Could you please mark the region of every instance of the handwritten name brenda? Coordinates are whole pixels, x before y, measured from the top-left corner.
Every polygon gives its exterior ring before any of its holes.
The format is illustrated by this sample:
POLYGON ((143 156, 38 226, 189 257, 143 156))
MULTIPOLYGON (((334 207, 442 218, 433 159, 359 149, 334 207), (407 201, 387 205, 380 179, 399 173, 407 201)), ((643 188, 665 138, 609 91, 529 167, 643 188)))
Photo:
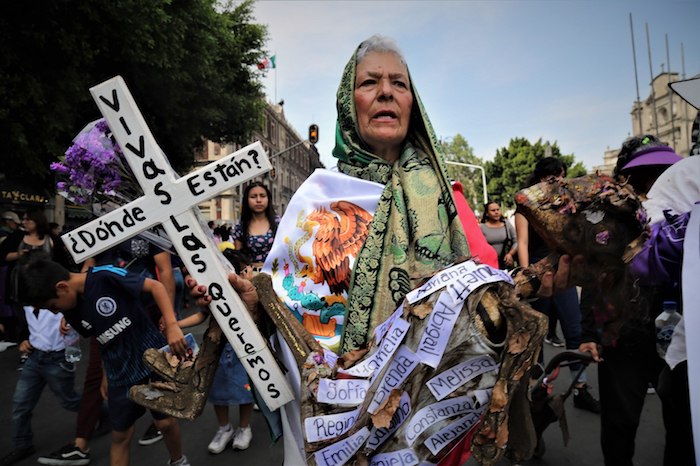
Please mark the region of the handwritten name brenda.
POLYGON ((397 388, 403 383, 413 370, 420 362, 414 353, 403 344, 397 351, 386 372, 380 386, 376 391, 373 399, 368 408, 368 412, 374 414, 382 403, 393 389, 397 388))

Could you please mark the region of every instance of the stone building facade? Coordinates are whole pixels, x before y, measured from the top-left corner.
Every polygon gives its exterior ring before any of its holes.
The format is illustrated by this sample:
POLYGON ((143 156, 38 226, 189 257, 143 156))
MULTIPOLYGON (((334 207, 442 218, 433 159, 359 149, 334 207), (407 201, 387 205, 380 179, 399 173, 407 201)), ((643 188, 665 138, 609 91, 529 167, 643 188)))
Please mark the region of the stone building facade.
MULTIPOLYGON (((653 90, 646 99, 633 103, 631 112, 632 136, 639 136, 645 134, 651 134, 656 136, 665 143, 674 148, 676 153, 683 156, 687 156, 691 149, 691 130, 697 111, 669 88, 668 83, 678 81, 678 72, 662 72, 653 79, 652 86, 653 90)), ((611 174, 616 162, 619 148, 605 150, 603 158, 603 164, 592 169, 605 174, 611 174)))
MULTIPOLYGON (((273 171, 255 179, 266 184, 272 193, 272 201, 276 213, 281 216, 284 212, 293 194, 310 174, 317 168, 323 168, 317 149, 296 131, 285 118, 282 105, 268 103, 264 109, 262 129, 253 136, 253 141, 260 141, 273 166, 273 171)), ((239 186, 199 206, 201 212, 206 220, 214 220, 217 225, 225 223, 233 225, 237 223, 240 216, 241 205, 244 186, 239 186)), ((206 140, 201 152, 195 155, 195 168, 205 165, 237 150, 244 146, 233 144, 223 145, 206 140)))

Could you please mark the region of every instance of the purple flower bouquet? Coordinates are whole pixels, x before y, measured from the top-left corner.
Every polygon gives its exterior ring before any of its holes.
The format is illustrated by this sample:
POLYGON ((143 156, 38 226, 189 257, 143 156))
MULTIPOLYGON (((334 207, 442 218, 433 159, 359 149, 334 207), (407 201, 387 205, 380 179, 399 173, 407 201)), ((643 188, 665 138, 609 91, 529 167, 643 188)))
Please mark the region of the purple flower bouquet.
MULTIPOLYGON (((143 191, 133 175, 130 168, 105 119, 100 119, 90 123, 73 139, 73 143, 59 160, 51 164, 50 168, 56 175, 57 181, 56 185, 58 193, 72 202, 89 210, 96 216, 109 212, 143 195, 143 191)), ((139 235, 166 250, 173 246, 162 231, 156 232, 144 231, 139 235)))

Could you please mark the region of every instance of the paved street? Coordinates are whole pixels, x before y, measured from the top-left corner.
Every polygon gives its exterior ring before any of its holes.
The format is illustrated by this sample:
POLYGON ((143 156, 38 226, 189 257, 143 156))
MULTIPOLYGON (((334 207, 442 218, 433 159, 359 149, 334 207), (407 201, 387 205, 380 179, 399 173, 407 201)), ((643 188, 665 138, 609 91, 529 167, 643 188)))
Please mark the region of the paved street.
MULTIPOLYGON (((212 465, 261 466, 282 464, 283 454, 282 440, 272 445, 262 414, 255 412, 253 424, 254 437, 249 450, 236 452, 229 448, 219 455, 210 455, 206 447, 214 433, 216 423, 212 409, 208 406, 201 417, 192 422, 181 422, 184 450, 193 465, 212 465)), ((598 437, 598 416, 574 408, 570 397, 566 404, 568 422, 571 435, 568 447, 564 447, 561 434, 556 424, 552 424, 545 432, 547 451, 542 459, 529 461, 526 465, 539 466, 567 465, 588 466, 602 466, 598 437)), ((36 459, 39 455, 48 453, 68 442, 74 434, 75 414, 64 411, 47 388, 35 410, 33 426, 35 446, 38 453, 18 464, 22 466, 36 465, 36 459)), ((656 395, 648 395, 639 432, 635 466, 656 466, 661 464, 663 448, 663 430, 659 400, 656 395)), ((2 428, 0 438, 0 456, 11 450, 11 398, 19 372, 17 370, 18 350, 14 347, 0 354, 0 424, 2 428)), ((132 444, 132 466, 154 466, 166 464, 167 455, 162 442, 147 447, 138 446, 135 438, 132 444)), ((93 440, 91 447, 92 466, 108 466, 109 435, 93 440)), ((138 421, 136 435, 142 434, 148 424, 148 415, 138 421)), ((86 360, 79 363, 77 381, 80 388, 86 360)), ((568 370, 564 370, 559 378, 560 387, 569 382, 568 370)), ((596 383, 596 370, 593 366, 587 373, 594 387, 596 383)), ((237 409, 231 409, 231 422, 236 425, 238 417, 237 409)), ((545 353, 548 358, 554 350, 546 344, 545 353)), ((201 325, 193 333, 199 336, 204 329, 201 325)), ((476 466, 474 460, 468 460, 467 466, 476 466)), ((502 461, 498 466, 506 466, 510 462, 502 461)))

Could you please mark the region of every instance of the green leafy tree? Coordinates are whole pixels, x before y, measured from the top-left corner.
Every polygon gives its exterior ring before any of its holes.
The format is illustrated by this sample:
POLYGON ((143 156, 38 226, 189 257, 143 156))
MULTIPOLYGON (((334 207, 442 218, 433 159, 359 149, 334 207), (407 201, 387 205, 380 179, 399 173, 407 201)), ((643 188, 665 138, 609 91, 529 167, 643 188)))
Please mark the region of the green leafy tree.
POLYGON ((475 155, 473 149, 461 134, 457 134, 447 141, 442 141, 442 145, 445 156, 448 163, 447 167, 449 177, 454 180, 459 180, 463 185, 465 197, 472 206, 473 210, 479 210, 484 203, 483 196, 483 187, 481 171, 477 169, 450 164, 449 162, 454 162, 480 166, 483 166, 483 161, 475 155))
POLYGON ((252 1, 223 5, 214 0, 144 2, 140 0, 117 0, 104 2, 51 0, 1 3, 0 10, 0 120, 0 151, 5 167, 12 167, 12 177, 36 180, 46 186, 52 185, 48 165, 68 149, 73 137, 89 122, 101 117, 88 89, 118 74, 124 78, 151 130, 176 170, 183 172, 192 165, 194 149, 201 147, 202 138, 225 142, 245 142, 260 125, 264 102, 256 64, 263 58, 266 28, 252 23, 252 1))
POLYGON ((552 144, 548 142, 543 143, 541 139, 533 144, 525 138, 512 138, 509 143, 508 147, 498 149, 494 160, 486 162, 486 170, 488 182, 488 191, 491 198, 500 201, 504 209, 514 208, 514 194, 525 186, 526 181, 533 171, 538 161, 548 156, 561 158, 567 168, 567 177, 577 177, 585 174, 586 170, 581 162, 576 162, 573 154, 564 155, 556 142, 552 144))

